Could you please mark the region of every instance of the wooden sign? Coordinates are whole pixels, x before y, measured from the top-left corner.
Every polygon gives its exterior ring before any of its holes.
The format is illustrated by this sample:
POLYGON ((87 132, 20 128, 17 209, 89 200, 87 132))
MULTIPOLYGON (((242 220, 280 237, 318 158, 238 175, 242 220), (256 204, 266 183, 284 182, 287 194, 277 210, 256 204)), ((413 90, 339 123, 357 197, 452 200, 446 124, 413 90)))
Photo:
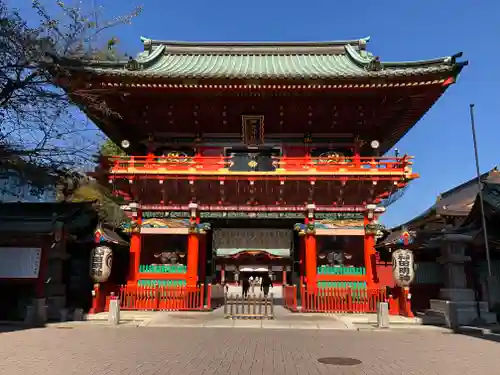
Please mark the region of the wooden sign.
POLYGON ((242 115, 242 128, 243 140, 246 145, 259 145, 264 143, 264 116, 246 115, 242 115))
POLYGON ((360 212, 321 212, 319 213, 315 212, 314 214, 314 218, 318 220, 332 220, 336 221, 345 220, 364 220, 364 214, 360 212))
POLYGON ((392 252, 392 260, 393 276, 395 281, 398 286, 403 287, 408 287, 415 278, 415 269, 414 256, 411 250, 405 249, 400 249, 392 252))

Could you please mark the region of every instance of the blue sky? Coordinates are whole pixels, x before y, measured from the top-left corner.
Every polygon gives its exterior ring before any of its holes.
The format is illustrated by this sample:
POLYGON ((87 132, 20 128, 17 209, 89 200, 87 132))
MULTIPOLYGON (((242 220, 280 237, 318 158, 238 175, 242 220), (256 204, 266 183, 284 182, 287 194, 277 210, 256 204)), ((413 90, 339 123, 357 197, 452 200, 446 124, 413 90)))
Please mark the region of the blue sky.
MULTIPOLYGON (((389 208, 382 220, 388 226, 397 225, 419 214, 434 203, 439 193, 473 177, 475 168, 469 119, 469 103, 475 103, 481 171, 488 171, 500 162, 500 114, 500 72, 500 23, 497 18, 500 13, 500 0, 457 1, 453 0, 387 1, 305 1, 287 0, 238 2, 232 1, 187 1, 176 2, 149 0, 144 2, 144 11, 132 24, 115 30, 120 40, 121 49, 132 55, 141 50, 140 36, 157 39, 200 41, 307 41, 352 39, 371 36, 368 49, 383 60, 416 60, 450 55, 462 51, 471 64, 463 70, 457 84, 453 85, 430 111, 397 145, 401 152, 415 156, 414 170, 421 174, 421 178, 411 184, 403 197, 389 208)), ((106 8, 110 16, 125 13, 141 2, 120 0, 93 0, 106 8)), ((30 0, 11 0, 16 6, 29 8, 30 0)))

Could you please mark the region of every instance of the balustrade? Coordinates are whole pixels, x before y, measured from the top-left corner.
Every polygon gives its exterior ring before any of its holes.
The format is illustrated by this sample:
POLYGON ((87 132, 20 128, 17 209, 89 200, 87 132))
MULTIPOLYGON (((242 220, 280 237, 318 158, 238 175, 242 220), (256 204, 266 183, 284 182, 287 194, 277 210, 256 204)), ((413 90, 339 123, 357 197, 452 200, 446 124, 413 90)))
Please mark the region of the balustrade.
POLYGON ((219 157, 203 156, 125 156, 119 157, 109 157, 111 173, 145 173, 155 171, 162 173, 174 173, 191 172, 195 174, 199 173, 220 172, 235 173, 248 172, 262 173, 275 171, 288 173, 313 171, 318 172, 335 172, 350 171, 367 172, 367 170, 378 170, 396 172, 405 172, 405 168, 412 165, 412 157, 356 157, 352 158, 344 157, 279 157, 269 156, 263 161, 257 158, 249 158, 247 162, 243 163, 241 157, 235 156, 223 156, 219 157))

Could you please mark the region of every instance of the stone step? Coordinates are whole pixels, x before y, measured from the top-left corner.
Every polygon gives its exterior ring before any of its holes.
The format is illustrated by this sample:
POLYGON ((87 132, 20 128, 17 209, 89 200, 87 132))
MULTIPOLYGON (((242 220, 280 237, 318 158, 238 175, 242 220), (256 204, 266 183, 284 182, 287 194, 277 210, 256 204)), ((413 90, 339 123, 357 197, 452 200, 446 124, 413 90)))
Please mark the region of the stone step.
POLYGON ((445 316, 443 312, 438 310, 437 310, 428 309, 423 312, 417 312, 417 316, 422 320, 422 324, 427 325, 432 325, 443 326, 447 325, 446 317, 445 316))

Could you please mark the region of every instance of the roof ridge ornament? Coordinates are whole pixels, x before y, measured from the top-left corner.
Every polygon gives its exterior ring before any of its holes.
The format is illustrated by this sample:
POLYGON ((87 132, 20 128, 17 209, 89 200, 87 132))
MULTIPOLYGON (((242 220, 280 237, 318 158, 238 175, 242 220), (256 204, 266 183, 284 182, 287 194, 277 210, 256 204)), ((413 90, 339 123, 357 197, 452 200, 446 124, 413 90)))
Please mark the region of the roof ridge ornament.
POLYGON ((129 59, 129 61, 125 64, 124 68, 127 70, 131 71, 135 71, 140 70, 141 66, 137 60, 130 56, 129 59))
POLYGON ((143 37, 142 36, 140 37, 142 44, 143 42, 144 51, 151 53, 152 49, 153 42, 152 39, 143 37))
POLYGON ((370 41, 370 36, 367 37, 363 38, 362 38, 358 40, 358 48, 363 51, 366 50, 367 43, 370 41))
POLYGON ((383 64, 381 63, 379 55, 372 58, 372 59, 365 68, 369 71, 379 71, 383 70, 383 64))

